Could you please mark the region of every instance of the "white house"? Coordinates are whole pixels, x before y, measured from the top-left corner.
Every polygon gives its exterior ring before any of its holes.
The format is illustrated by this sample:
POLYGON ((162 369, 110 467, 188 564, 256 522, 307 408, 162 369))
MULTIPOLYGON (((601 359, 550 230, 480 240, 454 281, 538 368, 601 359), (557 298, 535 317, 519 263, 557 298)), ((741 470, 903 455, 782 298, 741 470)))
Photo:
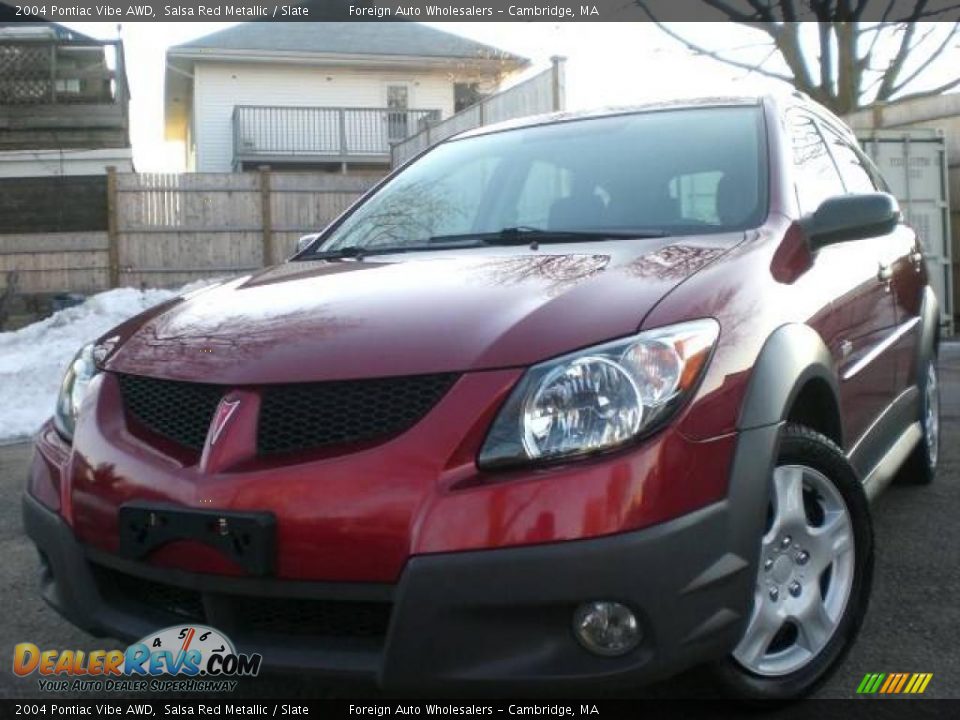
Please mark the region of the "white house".
POLYGON ((184 142, 188 170, 211 172, 249 169, 264 165, 282 169, 324 169, 343 172, 384 171, 389 167, 389 146, 431 122, 445 118, 495 90, 504 77, 527 66, 529 61, 498 49, 416 23, 325 22, 321 23, 244 23, 168 50, 165 84, 166 140, 184 142))

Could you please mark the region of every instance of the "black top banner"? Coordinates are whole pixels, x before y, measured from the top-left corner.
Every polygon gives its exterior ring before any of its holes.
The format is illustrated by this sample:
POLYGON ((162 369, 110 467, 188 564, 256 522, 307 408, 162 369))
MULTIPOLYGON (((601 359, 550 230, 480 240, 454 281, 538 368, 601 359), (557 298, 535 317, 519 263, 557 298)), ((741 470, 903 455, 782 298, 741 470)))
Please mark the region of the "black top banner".
POLYGON ((0 22, 69 21, 192 21, 513 21, 521 22, 622 21, 728 21, 766 23, 786 21, 960 21, 960 2, 956 0, 850 0, 780 0, 776 2, 758 2, 754 0, 279 0, 58 0, 51 2, 40 0, 0 0, 0 22))
POLYGON ((708 701, 603 699, 597 700, 564 699, 526 700, 480 699, 328 699, 324 700, 230 699, 182 699, 153 697, 137 700, 0 700, 0 719, 78 717, 170 720, 185 717, 310 718, 367 720, 385 718, 418 718, 431 717, 443 719, 500 718, 507 720, 554 720, 558 718, 618 720, 716 718, 749 718, 753 720, 829 720, 833 718, 883 720, 920 720, 956 717, 960 700, 892 700, 888 702, 845 700, 811 700, 788 704, 756 704, 748 706, 725 700, 708 701))

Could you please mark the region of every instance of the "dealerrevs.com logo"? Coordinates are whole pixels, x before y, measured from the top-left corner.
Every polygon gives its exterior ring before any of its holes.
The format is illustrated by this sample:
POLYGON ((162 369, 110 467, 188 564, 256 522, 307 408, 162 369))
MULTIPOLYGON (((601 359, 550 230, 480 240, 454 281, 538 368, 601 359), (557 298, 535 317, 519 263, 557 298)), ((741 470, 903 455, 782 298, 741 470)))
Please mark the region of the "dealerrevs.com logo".
POLYGON ((75 691, 130 691, 227 692, 235 690, 238 677, 254 677, 259 673, 262 655, 238 653, 230 639, 223 633, 211 627, 199 625, 169 627, 147 636, 123 650, 42 650, 32 643, 20 643, 14 647, 13 672, 20 677, 39 676, 39 690, 52 692, 75 691))

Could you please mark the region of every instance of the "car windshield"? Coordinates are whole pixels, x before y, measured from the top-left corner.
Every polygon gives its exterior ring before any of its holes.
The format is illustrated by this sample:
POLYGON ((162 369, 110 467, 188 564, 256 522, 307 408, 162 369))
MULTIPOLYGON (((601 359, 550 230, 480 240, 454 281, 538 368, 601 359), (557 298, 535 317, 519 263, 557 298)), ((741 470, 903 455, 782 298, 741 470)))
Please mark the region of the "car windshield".
POLYGON ((492 237, 537 237, 539 241, 570 241, 571 236, 596 239, 711 233, 740 230, 759 225, 766 210, 762 117, 757 105, 672 110, 620 115, 549 124, 470 137, 441 144, 391 180, 334 229, 316 250, 326 253, 348 250, 355 253, 388 248, 419 249, 461 242, 481 244, 492 237))

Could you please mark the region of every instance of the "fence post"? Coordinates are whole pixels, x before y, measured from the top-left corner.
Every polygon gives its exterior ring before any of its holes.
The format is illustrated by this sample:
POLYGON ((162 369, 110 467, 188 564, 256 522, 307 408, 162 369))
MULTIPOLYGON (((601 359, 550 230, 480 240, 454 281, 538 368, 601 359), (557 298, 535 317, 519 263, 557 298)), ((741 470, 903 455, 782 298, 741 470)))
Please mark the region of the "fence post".
POLYGON ((269 166, 260 166, 259 171, 261 198, 262 251, 262 260, 264 267, 272 265, 272 216, 270 170, 269 166))
POLYGON ((119 276, 120 272, 119 253, 118 213, 117 190, 117 174, 115 165, 106 167, 107 175, 107 224, 109 279, 109 288, 115 288, 119 286, 119 276))
POLYGON ((562 56, 553 56, 550 58, 552 65, 552 83, 551 87, 552 93, 553 111, 562 111, 565 107, 565 90, 564 65, 566 58, 562 56))

